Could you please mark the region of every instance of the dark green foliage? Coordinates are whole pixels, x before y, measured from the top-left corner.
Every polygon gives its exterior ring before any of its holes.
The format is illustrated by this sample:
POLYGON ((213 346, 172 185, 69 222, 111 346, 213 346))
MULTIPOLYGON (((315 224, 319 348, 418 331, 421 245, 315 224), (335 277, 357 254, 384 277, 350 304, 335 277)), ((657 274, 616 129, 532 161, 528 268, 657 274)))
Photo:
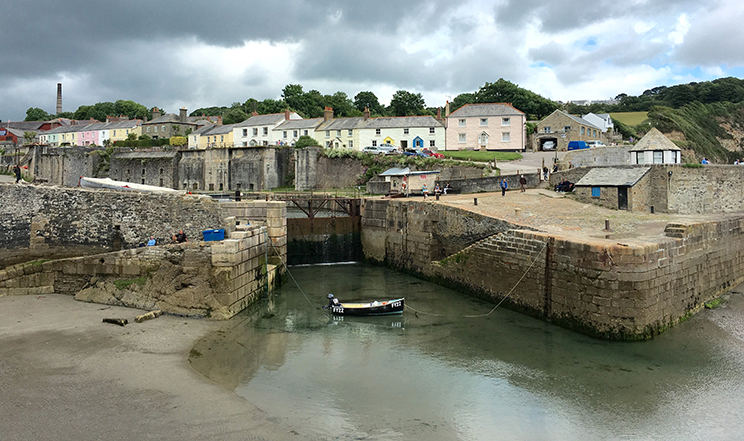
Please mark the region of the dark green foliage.
POLYGON ((222 107, 212 106, 214 107, 200 108, 195 110, 189 115, 192 117, 203 116, 201 115, 208 116, 222 116, 229 109, 226 107, 222 107))
POLYGON ((240 108, 234 107, 227 111, 223 116, 223 124, 234 124, 242 122, 248 119, 248 115, 240 108))
POLYGON ((52 119, 52 115, 49 114, 45 111, 36 107, 32 107, 28 109, 27 108, 25 121, 47 121, 52 119))
POLYGON ((303 148, 311 146, 318 146, 319 148, 320 144, 317 141, 317 140, 307 135, 301 135, 295 144, 295 148, 303 148))
POLYGON ((367 108, 369 109, 371 116, 380 116, 384 115, 384 110, 383 106, 379 102, 377 96, 373 92, 367 91, 362 91, 357 94, 354 98, 354 105, 356 109, 362 112, 367 108))
POLYGON ((420 93, 416 94, 403 90, 398 90, 392 97, 390 105, 392 116, 405 116, 424 115, 426 106, 424 99, 420 93))
POLYGON ((84 105, 79 107, 73 114, 73 118, 79 120, 86 120, 93 119, 101 122, 105 122, 107 117, 112 117, 125 116, 131 119, 144 119, 146 116, 149 120, 152 117, 151 112, 143 105, 130 100, 118 100, 115 102, 103 102, 92 105, 84 105))
POLYGON ((519 110, 527 114, 528 119, 541 119, 553 112, 559 107, 558 104, 533 92, 522 88, 502 78, 494 83, 486 83, 475 94, 475 103, 510 103, 519 110))

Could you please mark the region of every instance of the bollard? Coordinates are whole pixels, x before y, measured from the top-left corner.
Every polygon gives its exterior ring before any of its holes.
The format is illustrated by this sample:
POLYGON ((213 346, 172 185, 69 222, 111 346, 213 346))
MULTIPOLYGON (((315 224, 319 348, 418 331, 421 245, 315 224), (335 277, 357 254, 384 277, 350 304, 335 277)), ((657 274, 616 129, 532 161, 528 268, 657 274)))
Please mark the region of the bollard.
POLYGON ((436 192, 435 197, 436 197, 436 201, 439 201, 440 197, 440 196, 439 192, 436 192))
POLYGON ((476 198, 474 198, 474 205, 477 206, 478 204, 478 199, 476 198))
POLYGON ((520 217, 521 215, 521 208, 515 208, 515 215, 516 217, 520 217))
POLYGON ((651 214, 654 214, 655 210, 654 206, 650 206, 650 210, 651 214))
POLYGON ((605 222, 605 230, 608 231, 610 230, 610 223, 609 219, 606 219, 605 222))

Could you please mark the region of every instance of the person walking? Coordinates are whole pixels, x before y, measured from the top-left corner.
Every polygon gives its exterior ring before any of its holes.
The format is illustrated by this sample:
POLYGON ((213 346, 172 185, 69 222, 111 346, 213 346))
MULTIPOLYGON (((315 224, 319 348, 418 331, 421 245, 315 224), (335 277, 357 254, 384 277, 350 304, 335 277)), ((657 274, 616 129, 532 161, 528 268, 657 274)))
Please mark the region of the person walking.
POLYGON ((502 197, 505 196, 505 193, 508 187, 508 184, 505 178, 501 180, 500 187, 502 191, 502 197))
POLYGON ((17 164, 14 168, 14 173, 16 177, 16 185, 22 179, 21 170, 20 166, 18 165, 17 164))
POLYGON ((521 175, 519 181, 521 193, 526 191, 525 186, 527 182, 525 177, 523 176, 525 175, 521 175))

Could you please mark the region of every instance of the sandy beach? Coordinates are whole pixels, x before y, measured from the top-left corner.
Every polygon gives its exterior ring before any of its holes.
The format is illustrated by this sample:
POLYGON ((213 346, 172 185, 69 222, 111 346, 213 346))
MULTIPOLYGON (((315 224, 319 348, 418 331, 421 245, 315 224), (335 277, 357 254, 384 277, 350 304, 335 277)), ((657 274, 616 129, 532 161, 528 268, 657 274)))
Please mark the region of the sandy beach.
POLYGON ((268 420, 262 411, 223 387, 209 380, 190 367, 188 353, 199 338, 221 327, 223 323, 166 316, 138 324, 133 318, 144 311, 78 302, 71 297, 62 295, 0 297, 0 438, 4 441, 40 439, 69 440, 138 439, 179 440, 190 439, 249 440, 281 440, 296 437, 268 420), (101 322, 104 317, 128 318, 130 324, 124 327, 101 322))

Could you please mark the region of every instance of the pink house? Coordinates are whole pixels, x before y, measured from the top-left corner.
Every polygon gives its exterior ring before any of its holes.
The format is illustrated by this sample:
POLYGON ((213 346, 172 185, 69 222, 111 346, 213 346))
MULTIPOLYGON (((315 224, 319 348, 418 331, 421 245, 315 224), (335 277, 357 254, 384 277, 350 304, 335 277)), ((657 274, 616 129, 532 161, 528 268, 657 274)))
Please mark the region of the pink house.
POLYGON ((486 104, 469 104, 461 107, 446 117, 446 150, 482 150, 521 151, 525 149, 525 137, 526 115, 508 103, 490 103, 486 104))

